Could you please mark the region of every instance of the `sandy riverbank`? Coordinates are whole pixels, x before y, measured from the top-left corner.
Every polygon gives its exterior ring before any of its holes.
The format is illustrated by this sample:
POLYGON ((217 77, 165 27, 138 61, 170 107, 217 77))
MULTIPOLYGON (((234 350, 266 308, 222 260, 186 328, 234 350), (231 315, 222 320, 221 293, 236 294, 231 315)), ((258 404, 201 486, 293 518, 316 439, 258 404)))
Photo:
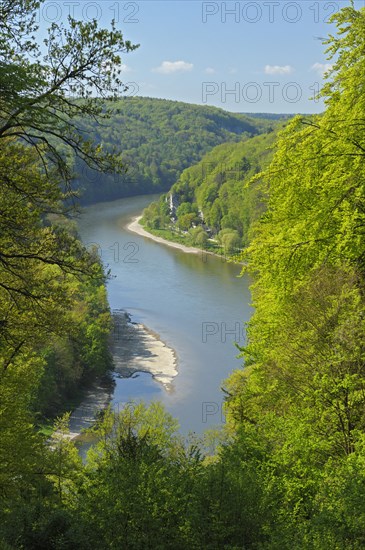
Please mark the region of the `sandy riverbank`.
MULTIPOLYGON (((128 378, 138 372, 148 373, 168 391, 173 391, 173 380, 178 373, 177 368, 177 359, 175 351, 169 347, 161 340, 159 335, 155 333, 142 324, 133 323, 128 313, 123 310, 113 311, 114 327, 112 335, 111 349, 113 357, 114 369, 114 375, 120 378, 128 378)), ((67 437, 74 439, 79 439, 81 433, 93 424, 98 413, 107 408, 112 399, 113 390, 100 383, 95 383, 91 389, 87 391, 86 395, 81 404, 71 413, 69 425, 70 432, 67 437)))
POLYGON ((240 265, 244 265, 244 263, 235 261, 235 263, 232 258, 227 258, 225 255, 219 254, 199 248, 193 247, 189 247, 154 235, 145 230, 140 224, 139 222, 143 216, 138 216, 131 221, 126 227, 126 229, 141 236, 148 238, 154 241, 165 245, 174 248, 178 249, 186 253, 195 254, 201 254, 204 262, 206 259, 206 255, 214 256, 221 259, 221 261, 228 262, 232 262, 240 265))
POLYGON ((142 216, 138 216, 132 220, 133 221, 126 226, 128 230, 141 236, 146 237, 157 242, 164 244, 173 248, 179 249, 187 253, 200 254, 212 254, 211 252, 207 252, 201 249, 193 247, 189 247, 181 244, 170 241, 154 235, 145 230, 139 223, 142 216))
POLYGON ((166 390, 171 391, 173 380, 177 374, 177 360, 175 351, 169 347, 161 340, 160 336, 141 324, 131 322, 129 314, 123 310, 113 312, 114 325, 112 349, 115 372, 123 377, 129 377, 138 372, 145 372, 151 374, 153 378, 164 386, 166 390))

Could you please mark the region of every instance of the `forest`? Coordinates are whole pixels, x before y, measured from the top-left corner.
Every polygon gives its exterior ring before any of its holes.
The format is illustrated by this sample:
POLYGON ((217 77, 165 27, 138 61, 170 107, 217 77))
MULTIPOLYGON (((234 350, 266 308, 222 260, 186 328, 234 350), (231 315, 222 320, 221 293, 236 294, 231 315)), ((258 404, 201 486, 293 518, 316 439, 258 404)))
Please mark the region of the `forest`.
MULTIPOLYGON (((320 93, 326 106, 323 114, 309 117, 299 115, 256 137, 245 136, 192 159, 201 163, 178 174, 173 191, 180 199, 178 220, 201 211, 206 224, 216 232, 237 230, 244 272, 251 274, 254 314, 247 328, 248 342, 240 351, 243 366, 232 374, 224 386, 226 422, 219 433, 182 438, 177 421, 159 404, 130 404, 117 413, 107 409, 91 430, 96 442, 83 462, 68 434, 68 414, 62 414, 62 404, 86 381, 107 372, 111 365, 108 344, 111 321, 105 287, 107 277, 95 251, 84 248, 69 217, 77 199, 73 169, 76 162, 104 173, 123 175, 125 168, 121 157, 93 142, 71 121, 95 117, 105 124, 114 115, 88 92, 96 87, 106 99, 121 92, 120 51, 124 57, 137 48, 118 31, 99 28, 96 21, 82 22, 70 19, 67 27, 55 24, 49 30, 45 57, 32 37, 36 31, 35 0, 4 0, 1 7, 0 120, 0 435, 0 547, 5 550, 144 549, 360 550, 365 548, 365 248, 364 123, 365 101, 365 8, 357 10, 351 3, 331 17, 338 30, 325 41, 327 55, 333 64, 320 93), (39 419, 57 414, 52 435, 40 431, 39 419), (83 101, 68 101, 70 91, 83 101)), ((164 200, 152 206, 151 224, 160 224, 164 200)))
POLYGON ((228 256, 236 254, 250 242, 250 231, 257 219, 261 216, 265 209, 267 194, 259 183, 251 183, 254 176, 259 173, 270 163, 272 156, 272 149, 277 138, 277 133, 284 123, 280 123, 275 130, 233 144, 227 143, 218 146, 204 156, 200 162, 184 170, 180 177, 167 194, 163 194, 159 200, 151 203, 144 211, 142 222, 150 232, 187 244, 222 253, 228 256), (170 206, 170 199, 173 199, 173 212, 170 206))
POLYGON ((142 194, 155 193, 168 190, 176 181, 183 170, 199 161, 208 151, 218 144, 238 141, 258 134, 270 128, 272 123, 267 119, 255 118, 242 114, 229 113, 217 108, 160 99, 137 97, 125 97, 109 103, 111 114, 108 124, 97 124, 92 117, 83 118, 79 125, 86 135, 110 153, 119 151, 119 156, 125 167, 123 172, 109 174, 94 170, 75 160, 74 168, 75 174, 75 188, 79 190, 81 203, 86 204, 142 194))

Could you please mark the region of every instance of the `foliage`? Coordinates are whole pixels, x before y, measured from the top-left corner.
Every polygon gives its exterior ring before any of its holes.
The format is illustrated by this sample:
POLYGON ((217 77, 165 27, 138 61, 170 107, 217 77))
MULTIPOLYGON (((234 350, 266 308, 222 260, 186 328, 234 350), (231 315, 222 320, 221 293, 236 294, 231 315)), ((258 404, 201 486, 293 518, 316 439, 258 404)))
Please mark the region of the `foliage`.
POLYGON ((95 22, 86 25, 70 19, 68 29, 52 27, 48 36, 48 55, 42 60, 33 34, 36 30, 34 11, 40 3, 32 1, 17 2, 7 0, 1 4, 0 75, 0 204, 0 449, 0 541, 7 538, 10 546, 22 548, 49 548, 51 540, 56 537, 60 548, 62 535, 58 540, 59 525, 71 524, 68 514, 57 508, 58 500, 52 487, 53 465, 48 462, 49 448, 36 428, 37 413, 55 412, 67 394, 94 375, 105 371, 110 365, 107 342, 110 314, 105 295, 105 278, 98 258, 87 251, 66 224, 50 225, 48 216, 65 214, 63 189, 69 186, 70 173, 63 151, 57 145, 59 141, 93 166, 116 168, 112 158, 85 142, 69 118, 76 113, 96 114, 94 99, 88 97, 88 88, 96 86, 108 93, 118 84, 117 68, 101 70, 106 59, 118 64, 117 50, 124 46, 119 32, 98 30, 95 22), (85 93, 82 105, 75 106, 66 96, 71 87, 79 95, 85 93))
POLYGON ((333 17, 339 28, 338 36, 328 39, 328 53, 336 59, 321 94, 326 100, 326 113, 308 120, 300 116, 291 121, 280 135, 271 166, 256 178, 269 197, 267 211, 256 224, 253 239, 242 257, 255 279, 253 294, 255 313, 248 327, 249 343, 242 351, 246 361, 246 371, 234 373, 227 384, 227 409, 230 425, 245 434, 255 427, 258 439, 269 448, 270 478, 267 482, 270 498, 274 495, 278 506, 278 517, 275 527, 271 524, 272 548, 362 548, 364 544, 362 529, 364 513, 362 476, 356 467, 364 461, 364 329, 364 253, 363 222, 364 212, 363 113, 365 108, 362 90, 364 73, 364 10, 356 11, 352 5, 333 17))
POLYGON ((0 68, 1 76, 0 99, 0 139, 16 138, 32 146, 37 152, 46 171, 50 165, 56 168, 65 183, 69 184, 72 176, 68 160, 71 152, 84 164, 97 170, 121 172, 122 168, 118 158, 112 151, 107 152, 90 139, 85 139, 79 120, 87 116, 99 121, 110 119, 111 109, 104 106, 99 98, 116 98, 126 89, 121 80, 121 54, 133 51, 137 47, 124 40, 122 33, 117 30, 113 21, 109 29, 100 29, 96 20, 86 22, 78 21, 69 15, 67 25, 52 23, 44 43, 47 53, 43 55, 42 50, 35 37, 38 28, 36 12, 42 2, 35 0, 4 0, 1 5, 0 22, 0 68))
POLYGON ((168 190, 178 179, 183 170, 199 161, 210 150, 217 145, 226 142, 233 143, 265 131, 270 124, 265 120, 253 119, 246 115, 229 113, 215 107, 193 105, 175 101, 137 97, 125 97, 113 103, 115 111, 108 124, 98 124, 90 117, 82 119, 81 123, 84 131, 103 147, 103 151, 111 151, 116 148, 122 151, 120 158, 127 168, 125 174, 101 175, 76 162, 75 168, 76 176, 75 185, 82 191, 81 200, 84 203, 109 200, 138 194, 159 192, 168 190))
POLYGON ((271 150, 277 135, 277 131, 243 140, 235 144, 228 143, 218 146, 204 156, 200 162, 184 171, 167 196, 163 195, 159 202, 151 204, 144 212, 142 221, 150 228, 178 228, 186 231, 194 225, 200 226, 212 236, 228 232, 232 236, 225 238, 226 244, 219 240, 228 254, 237 248, 248 245, 251 225, 261 214, 265 208, 266 194, 257 182, 251 184, 249 180, 269 163, 272 155, 271 150), (172 195, 176 208, 175 212, 166 212, 167 202, 172 195), (196 217, 187 217, 189 212, 196 212, 196 217))
MULTIPOLYGON (((196 168, 184 173, 174 191, 179 194, 178 222, 188 216, 207 215, 220 243, 233 247, 242 236, 250 242, 242 257, 255 281, 253 288, 255 313, 248 327, 248 344, 242 351, 246 367, 233 373, 225 385, 227 424, 217 436, 182 439, 176 421, 159 405, 130 404, 117 413, 108 410, 92 431, 97 441, 83 465, 67 429, 68 416, 58 419, 48 446, 34 427, 35 397, 56 382, 59 365, 67 382, 104 370, 108 315, 102 270, 95 256, 86 252, 73 233, 47 222, 47 214, 57 212, 63 197, 56 174, 52 180, 39 165, 37 153, 8 137, 0 141, 1 211, 0 254, 0 436, 0 544, 2 548, 53 549, 151 549, 356 550, 364 548, 365 506, 365 376, 364 184, 363 147, 365 8, 357 12, 351 4, 334 17, 340 32, 329 40, 329 53, 336 56, 333 71, 322 91, 328 107, 321 117, 293 119, 280 135, 270 166, 258 174, 246 189, 242 182, 226 185, 227 172, 217 169, 217 159, 232 148, 232 159, 248 160, 253 173, 269 160, 266 149, 271 135, 220 148, 211 154, 216 163, 208 183, 199 187, 196 168), (224 207, 241 191, 254 206, 250 213, 249 230, 235 224, 225 218, 224 207), (213 438, 220 440, 213 457, 207 447, 213 438), (76 373, 66 371, 70 361, 76 362, 76 373)), ((170 216, 165 198, 146 211, 146 220, 158 226, 170 216)), ((204 226, 188 228, 189 239, 207 239, 204 226)), ((13 26, 22 35, 27 23, 13 26)), ((16 5, 10 0, 4 6, 16 5)))

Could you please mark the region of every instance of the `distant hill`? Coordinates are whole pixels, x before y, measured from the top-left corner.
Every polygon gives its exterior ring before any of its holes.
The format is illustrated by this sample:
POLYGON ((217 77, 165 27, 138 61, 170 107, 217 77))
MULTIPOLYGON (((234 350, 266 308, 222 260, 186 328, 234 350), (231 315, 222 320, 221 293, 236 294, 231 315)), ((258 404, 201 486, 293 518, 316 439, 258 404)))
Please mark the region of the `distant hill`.
POLYGON ((90 119, 82 121, 82 126, 87 135, 108 150, 116 148, 122 152, 122 158, 130 168, 125 175, 101 175, 76 162, 76 171, 78 175, 75 181, 76 188, 82 191, 82 204, 147 193, 154 193, 168 190, 178 179, 183 170, 196 163, 209 151, 218 145, 227 142, 238 142, 272 129, 277 122, 241 114, 232 113, 210 106, 201 106, 174 101, 159 99, 134 97, 121 99, 113 104, 116 111, 112 118, 101 125, 90 119))
MULTIPOLYGON (((194 243, 194 238, 202 240, 202 234, 196 229, 201 228, 211 237, 217 237, 219 241, 233 241, 237 247, 246 246, 250 239, 250 229, 253 223, 263 212, 266 207, 266 194, 259 181, 248 184, 252 178, 269 164, 273 154, 272 148, 277 138, 277 130, 236 143, 227 143, 218 146, 205 155, 199 163, 185 170, 167 195, 163 195, 160 200, 150 205, 144 212, 143 222, 153 230, 168 229, 179 230, 193 244, 199 244, 198 240, 194 243)), ((284 127, 282 122, 278 129, 284 127)))
POLYGON ((251 118, 257 118, 269 120, 287 120, 295 116, 295 114, 290 114, 270 113, 240 113, 243 115, 248 116, 251 118))

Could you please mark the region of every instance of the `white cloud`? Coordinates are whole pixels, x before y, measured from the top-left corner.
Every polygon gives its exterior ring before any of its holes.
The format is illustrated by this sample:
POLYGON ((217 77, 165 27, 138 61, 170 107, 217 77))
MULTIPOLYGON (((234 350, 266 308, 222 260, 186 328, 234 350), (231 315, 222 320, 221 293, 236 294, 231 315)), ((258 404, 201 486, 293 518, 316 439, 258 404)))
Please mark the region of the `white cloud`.
POLYGON ((215 72, 216 72, 214 68, 210 67, 208 67, 205 69, 205 73, 208 74, 215 74, 215 72))
POLYGON ((322 77, 326 72, 332 69, 332 65, 328 63, 322 63, 316 62, 311 66, 311 70, 315 71, 319 74, 318 75, 322 77))
POLYGON ((292 73, 294 69, 289 65, 282 66, 276 65, 266 65, 264 70, 265 74, 272 75, 283 75, 290 74, 292 73))
POLYGON ((177 61, 173 62, 169 61, 163 61, 159 67, 152 69, 152 71, 157 73, 164 74, 170 74, 186 72, 193 70, 193 64, 183 61, 177 61))
POLYGON ((229 70, 229 74, 237 74, 238 71, 237 68, 233 67, 232 66, 229 70))

